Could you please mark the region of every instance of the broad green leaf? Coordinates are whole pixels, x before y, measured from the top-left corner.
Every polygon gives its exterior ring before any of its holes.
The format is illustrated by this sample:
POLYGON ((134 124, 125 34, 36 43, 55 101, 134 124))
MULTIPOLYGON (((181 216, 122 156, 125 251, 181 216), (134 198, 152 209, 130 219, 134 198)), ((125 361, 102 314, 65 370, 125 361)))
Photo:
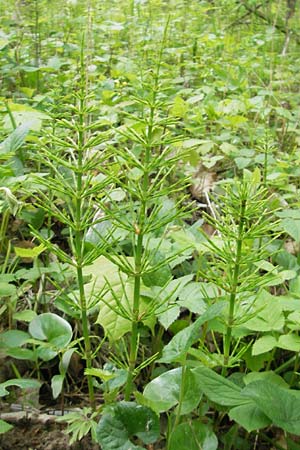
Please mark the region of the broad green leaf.
POLYGON ((70 324, 64 319, 56 314, 50 313, 45 313, 38 316, 30 322, 29 327, 29 331, 32 337, 42 341, 46 341, 51 344, 58 349, 64 349, 70 342, 72 338, 72 328, 70 324))
MULTIPOLYGON (((289 292, 299 297, 300 295, 300 276, 298 276, 290 282, 289 287, 289 292)), ((299 303, 300 305, 300 302, 299 303)))
POLYGON ((147 287, 156 286, 164 286, 172 277, 171 269, 170 269, 169 265, 165 265, 159 269, 152 272, 150 272, 146 274, 142 277, 143 281, 143 282, 147 287))
POLYGON ((55 399, 59 396, 62 391, 64 379, 64 375, 60 374, 56 375, 54 375, 51 380, 51 384, 52 394, 53 398, 55 399))
POLYGON ((192 282, 185 286, 182 290, 179 295, 179 299, 178 304, 183 307, 188 308, 192 312, 198 314, 203 314, 207 307, 205 299, 215 297, 217 296, 214 290, 214 285, 211 283, 202 283, 192 282))
POLYGON ((54 350, 53 347, 42 343, 36 350, 37 358, 37 359, 41 359, 44 361, 49 361, 57 356, 58 353, 57 350, 54 350))
POLYGON ((175 321, 178 317, 180 313, 180 307, 179 305, 175 305, 169 306, 165 305, 166 310, 164 312, 157 314, 158 319, 161 325, 167 330, 175 321))
POLYGON ((218 446, 218 441, 216 436, 208 425, 204 424, 199 421, 194 420, 187 422, 178 425, 172 434, 170 439, 169 450, 181 450, 185 449, 192 450, 217 450, 218 446))
POLYGON ((276 212, 276 216, 280 217, 281 218, 291 218, 296 220, 300 220, 300 209, 284 209, 284 210, 276 212))
POLYGON ((133 402, 128 402, 122 401, 112 407, 103 415, 98 424, 96 430, 96 434, 97 440, 101 445, 102 450, 141 450, 143 447, 136 446, 132 443, 131 439, 136 436, 146 444, 150 444, 156 441, 159 435, 159 421, 157 416, 151 409, 133 402))
MULTIPOLYGON (((145 398, 151 402, 151 407, 158 413, 166 411, 179 403, 182 380, 182 368, 176 368, 164 373, 153 380, 145 387, 143 394, 145 398)), ((187 368, 184 377, 184 384, 183 399, 181 409, 181 414, 187 414, 194 410, 200 402, 202 395, 201 384, 190 369, 187 368)))
POLYGON ((31 248, 14 247, 15 254, 20 257, 23 258, 35 258, 39 256, 46 248, 43 244, 39 244, 41 245, 31 248))
POLYGON ((0 282, 0 298, 3 297, 7 297, 15 295, 17 291, 16 286, 7 282, 0 282))
POLYGON ((64 352, 63 356, 59 365, 59 369, 61 373, 65 373, 68 369, 72 356, 76 350, 75 348, 71 348, 64 352))
POLYGON ((275 347, 277 346, 277 340, 274 336, 268 335, 266 335, 261 337, 256 340, 252 347, 252 355, 254 356, 267 352, 271 350, 275 347))
POLYGON ((277 331, 282 329, 284 325, 285 321, 284 315, 282 311, 282 307, 279 299, 274 296, 263 290, 259 295, 256 303, 257 313, 255 317, 249 320, 242 325, 250 330, 255 331, 265 332, 270 331, 277 331))
POLYGON ((89 375, 91 376, 100 378, 103 382, 109 381, 110 380, 116 378, 117 374, 109 371, 107 370, 96 368, 92 368, 88 369, 88 368, 84 370, 85 375, 89 375))
POLYGON ((300 329, 300 311, 294 311, 288 315, 286 322, 286 326, 290 329, 295 331, 300 329))
POLYGON ((4 49, 9 43, 10 42, 10 38, 9 34, 6 34, 2 29, 0 32, 0 50, 4 49))
POLYGON ((241 388, 234 383, 213 371, 213 370, 203 366, 204 367, 198 367, 192 370, 197 380, 200 384, 203 392, 210 400, 220 405, 227 406, 236 406, 249 403, 249 402, 241 393, 241 388))
POLYGON ((179 96, 176 96, 174 100, 174 104, 173 105, 170 109, 170 114, 173 116, 181 118, 185 117, 186 114, 189 108, 189 107, 185 101, 179 96))
POLYGON ((241 170, 245 168, 250 165, 253 161, 253 159, 252 158, 242 157, 237 157, 233 159, 238 168, 239 169, 241 170))
POLYGON ((292 433, 299 436, 300 434, 300 398, 299 391, 288 390, 280 386, 274 388, 274 384, 265 380, 263 381, 256 381, 243 388, 242 395, 252 400, 267 417, 277 426, 288 432, 292 433))
POLYGON ((278 340, 277 347, 288 350, 298 352, 300 351, 300 336, 299 336, 295 333, 289 333, 291 334, 281 335, 278 340))
POLYGON ((102 302, 100 297, 98 302, 99 308, 99 314, 96 323, 99 323, 104 329, 110 340, 116 341, 127 332, 131 330, 131 322, 117 313, 118 305, 116 299, 118 299, 124 308, 128 310, 131 304, 128 305, 128 303, 123 287, 125 285, 126 292, 128 299, 132 300, 132 284, 126 275, 121 273, 120 272, 117 266, 101 255, 92 265, 91 265, 84 268, 84 276, 92 276, 91 281, 85 285, 85 292, 88 297, 98 294, 106 287, 108 282, 114 294, 109 290, 101 297, 105 300, 102 302))
POLYGON ((286 440, 288 448, 288 450, 300 450, 300 444, 294 441, 293 438, 293 437, 286 436, 286 440))
POLYGON ((192 139, 188 139, 184 140, 182 144, 184 149, 185 148, 187 149, 201 145, 203 142, 203 140, 194 138, 192 139))
MULTIPOLYGON (((42 124, 42 120, 51 118, 47 114, 43 112, 26 105, 9 102, 9 108, 13 116, 17 126, 21 126, 25 124, 29 125, 31 130, 39 131, 42 124)), ((12 126, 10 118, 8 114, 4 115, 3 125, 6 130, 12 130, 12 126)))
POLYGON ((193 248, 200 253, 207 252, 208 252, 207 245, 205 244, 206 242, 206 238, 204 237, 199 240, 193 235, 193 233, 188 230, 182 230, 172 232, 171 236, 177 244, 178 244, 184 248, 193 248))
POLYGON ((41 384, 39 381, 32 379, 10 379, 0 384, 0 397, 7 395, 9 392, 6 387, 15 386, 16 386, 22 389, 39 389, 41 384))
POLYGON ((235 421, 249 432, 263 428, 271 424, 271 420, 253 403, 241 405, 233 408, 229 411, 229 415, 230 419, 235 421))
POLYGON ((109 414, 102 415, 102 417, 96 429, 96 438, 98 443, 101 444, 101 450, 143 450, 143 448, 139 446, 134 445, 129 438, 129 434, 123 422, 116 417, 109 414))
POLYGON ((299 220, 292 218, 286 218, 281 221, 281 226, 284 231, 288 234, 298 243, 300 242, 300 220, 298 219, 299 220))
POLYGON ((269 262, 264 260, 261 260, 254 263, 254 265, 260 269, 267 272, 277 273, 278 272, 275 266, 269 262))
POLYGON ((10 348, 5 351, 5 354, 14 358, 22 360, 35 361, 36 359, 36 352, 30 349, 19 347, 13 347, 15 348, 10 348))
POLYGON ((27 309, 29 310, 25 310, 17 312, 14 313, 13 316, 14 319, 19 321, 30 322, 37 316, 37 313, 33 310, 31 310, 27 309))
POLYGON ((293 292, 292 296, 286 295, 288 296, 280 296, 280 303, 283 310, 284 311, 299 311, 300 313, 300 300, 293 292))
POLYGON ((166 329, 176 320, 180 312, 180 308, 178 304, 170 306, 169 307, 169 303, 174 303, 182 290, 192 279, 194 275, 187 275, 182 277, 172 280, 166 285, 164 289, 160 290, 158 298, 158 302, 163 305, 162 308, 166 311, 161 312, 157 312, 157 316, 159 321, 164 327, 166 329))
POLYGON ((26 332, 19 330, 9 330, 0 334, 0 347, 9 348, 20 347, 25 344, 30 337, 30 335, 26 332))
MULTIPOLYGON (((45 68, 49 68, 56 70, 59 70, 61 67, 62 66, 66 64, 66 61, 65 61, 57 56, 58 55, 55 55, 50 58, 49 58, 47 62, 47 66, 45 66, 45 68)), ((40 68, 43 69, 44 69, 44 67, 40 68)))
POLYGON ((113 364, 109 363, 106 363, 103 367, 103 371, 107 371, 113 375, 113 376, 114 377, 107 381, 104 381, 104 387, 110 391, 112 391, 125 385, 128 375, 128 371, 125 369, 120 369, 116 368, 113 364))
POLYGON ((10 424, 0 419, 0 434, 3 434, 7 432, 13 428, 14 427, 10 424))
POLYGON ((23 144, 30 129, 30 124, 26 123, 25 123, 15 129, 2 143, 0 146, 0 156, 1 154, 2 153, 15 153, 22 145, 23 144))
POLYGON ((238 150, 239 149, 235 146, 227 142, 225 142, 220 145, 220 150, 226 155, 230 155, 236 153, 238 150))
POLYGON ((176 361, 179 361, 187 352, 190 347, 195 343, 200 336, 200 327, 206 322, 215 318, 220 315, 221 311, 224 309, 225 305, 223 302, 218 302, 207 309, 207 311, 192 324, 188 327, 185 328, 174 336, 172 340, 163 348, 162 356, 158 362, 169 363, 176 361))
POLYGON ((246 386, 247 385, 255 381, 261 380, 265 380, 269 382, 272 382, 273 384, 281 386, 285 388, 289 388, 289 386, 283 378, 274 372, 272 371, 267 371, 263 372, 251 372, 247 374, 243 377, 243 380, 246 386))

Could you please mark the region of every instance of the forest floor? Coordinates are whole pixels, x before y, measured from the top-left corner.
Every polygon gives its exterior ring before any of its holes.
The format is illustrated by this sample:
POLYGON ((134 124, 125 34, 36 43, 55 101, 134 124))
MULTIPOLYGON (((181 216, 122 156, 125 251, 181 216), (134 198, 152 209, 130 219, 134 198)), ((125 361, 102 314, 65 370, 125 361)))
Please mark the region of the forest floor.
POLYGON ((29 420, 22 420, 16 424, 13 429, 3 435, 0 436, 0 449, 3 450, 80 450, 99 450, 99 445, 92 443, 90 436, 86 436, 79 442, 69 445, 69 436, 64 433, 64 426, 56 423, 42 424, 33 423, 29 420))

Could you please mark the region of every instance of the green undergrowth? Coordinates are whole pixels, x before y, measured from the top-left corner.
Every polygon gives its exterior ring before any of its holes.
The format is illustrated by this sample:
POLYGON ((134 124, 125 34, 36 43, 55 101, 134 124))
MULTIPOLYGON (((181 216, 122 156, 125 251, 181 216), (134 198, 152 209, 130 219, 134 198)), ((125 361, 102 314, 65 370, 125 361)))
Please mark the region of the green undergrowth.
MULTIPOLYGON (((300 297, 299 120, 299 36, 297 28, 298 1, 206 1, 164 0, 88 1, 34 0, 9 2, 0 0, 2 15, 0 34, 1 113, 0 120, 0 363, 0 396, 4 407, 13 402, 33 409, 55 404, 57 409, 73 410, 57 420, 65 423, 72 444, 89 433, 102 450, 128 450, 133 449, 202 450, 299 449, 300 423, 299 362, 300 297), (41 392, 49 391, 46 401, 41 392)), ((9 432, 13 425, 0 420, 0 433, 9 432)))

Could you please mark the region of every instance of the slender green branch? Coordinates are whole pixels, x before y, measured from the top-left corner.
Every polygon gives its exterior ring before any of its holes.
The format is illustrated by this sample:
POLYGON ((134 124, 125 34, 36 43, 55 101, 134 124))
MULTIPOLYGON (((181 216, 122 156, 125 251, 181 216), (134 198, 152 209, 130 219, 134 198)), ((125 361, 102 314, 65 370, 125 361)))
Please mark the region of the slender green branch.
POLYGON ((240 220, 238 230, 238 235, 236 243, 236 249, 235 262, 233 272, 233 278, 232 285, 229 302, 229 311, 227 323, 227 328, 224 340, 224 361, 223 374, 227 373, 226 372, 226 367, 228 364, 230 355, 231 341, 232 331, 234 320, 235 307, 240 270, 242 253, 243 239, 243 235, 245 219, 245 213, 247 201, 246 199, 243 199, 241 205, 240 216, 240 220))
POLYGON ((179 398, 176 414, 174 423, 170 432, 168 439, 168 448, 169 448, 171 440, 172 435, 176 429, 179 424, 180 420, 183 402, 184 398, 185 390, 185 385, 187 372, 186 359, 186 354, 182 363, 181 383, 180 387, 179 398))
MULTIPOLYGON (((85 142, 84 126, 85 108, 85 86, 83 83, 84 78, 83 55, 81 57, 81 82, 79 102, 79 107, 78 148, 76 178, 75 205, 75 230, 74 234, 75 244, 75 255, 77 276, 77 280, 79 288, 79 297, 81 312, 81 318, 84 342, 84 350, 86 362, 86 366, 89 370, 92 366, 92 357, 87 308, 87 304, 84 285, 83 272, 83 258, 84 258, 82 241, 84 237, 82 229, 83 215, 84 211, 83 204, 83 154, 85 142)), ((88 388, 89 392, 89 397, 92 408, 95 408, 95 398, 93 382, 91 375, 87 375, 88 388)))

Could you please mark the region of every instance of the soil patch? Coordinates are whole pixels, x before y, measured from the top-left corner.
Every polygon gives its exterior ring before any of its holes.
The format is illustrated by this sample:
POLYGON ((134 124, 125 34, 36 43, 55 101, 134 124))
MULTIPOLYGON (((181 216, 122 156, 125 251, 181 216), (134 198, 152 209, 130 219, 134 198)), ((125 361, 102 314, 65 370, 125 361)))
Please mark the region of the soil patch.
POLYGON ((69 436, 64 433, 63 426, 55 423, 42 425, 40 424, 33 424, 29 421, 23 421, 20 423, 16 424, 12 430, 0 436, 0 450, 98 450, 100 449, 99 445, 93 443, 88 435, 79 442, 77 442, 72 445, 69 445, 69 436))

